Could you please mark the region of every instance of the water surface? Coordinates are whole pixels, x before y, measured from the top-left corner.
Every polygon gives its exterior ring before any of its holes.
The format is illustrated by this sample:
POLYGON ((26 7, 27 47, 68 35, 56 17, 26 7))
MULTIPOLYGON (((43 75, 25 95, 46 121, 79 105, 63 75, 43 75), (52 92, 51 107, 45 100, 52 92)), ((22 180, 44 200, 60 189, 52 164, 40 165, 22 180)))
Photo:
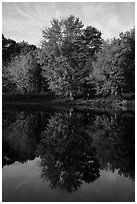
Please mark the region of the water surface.
POLYGON ((23 109, 17 111, 3 109, 3 138, 2 143, 3 149, 3 201, 7 201, 14 202, 18 201, 45 202, 55 201, 74 202, 87 201, 91 202, 96 201, 100 202, 135 201, 135 188, 134 184, 135 176, 135 121, 133 112, 121 112, 117 114, 103 113, 88 110, 66 109, 58 110, 47 108, 47 109, 35 111, 23 109))

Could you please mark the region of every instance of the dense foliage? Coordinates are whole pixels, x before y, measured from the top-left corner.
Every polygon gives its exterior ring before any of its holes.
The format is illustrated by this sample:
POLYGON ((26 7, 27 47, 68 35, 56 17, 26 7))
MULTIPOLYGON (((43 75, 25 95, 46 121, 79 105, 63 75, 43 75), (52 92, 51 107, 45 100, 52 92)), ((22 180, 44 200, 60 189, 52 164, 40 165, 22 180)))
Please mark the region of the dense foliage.
POLYGON ((48 79, 49 87, 51 90, 56 92, 56 94, 61 95, 69 96, 73 98, 79 95, 85 95, 87 89, 86 76, 88 76, 89 72, 92 69, 91 64, 95 59, 95 54, 99 49, 102 42, 101 36, 101 32, 99 32, 96 28, 89 26, 85 28, 81 21, 73 16, 68 17, 70 18, 64 19, 59 20, 53 19, 51 28, 43 30, 43 41, 42 46, 44 51, 42 57, 42 63, 44 59, 43 68, 43 73, 44 77, 48 79))
POLYGON ((42 37, 43 37, 41 50, 34 45, 30 45, 25 42, 16 43, 14 40, 8 39, 2 34, 2 77, 3 75, 2 84, 3 92, 10 93, 8 92, 33 93, 37 94, 51 91, 57 95, 61 95, 72 99, 84 97, 89 98, 96 96, 94 95, 108 96, 112 94, 119 95, 123 93, 134 93, 135 89, 135 27, 129 31, 120 34, 118 38, 111 39, 110 41, 104 41, 101 37, 101 32, 91 26, 84 27, 83 23, 77 18, 73 16, 70 16, 65 19, 53 19, 51 22, 51 27, 45 28, 42 32, 42 37))
POLYGON ((28 43, 24 42, 16 43, 14 40, 6 39, 3 34, 2 49, 2 63, 3 67, 2 71, 3 75, 3 92, 8 92, 29 93, 37 93, 35 94, 41 93, 47 90, 47 85, 46 81, 43 77, 42 75, 42 71, 41 67, 39 63, 39 52, 40 50, 34 45, 29 45, 28 43))
POLYGON ((88 78, 89 84, 95 85, 94 86, 96 90, 96 94, 101 94, 106 95, 115 94, 119 93, 120 94, 123 92, 134 93, 135 87, 135 28, 130 31, 125 33, 125 34, 121 33, 119 38, 106 42, 103 43, 102 48, 97 54, 97 61, 93 62, 93 70, 90 74, 88 78))
MULTIPOLYGON (((26 73, 26 69, 24 67, 24 73, 20 71, 23 69, 23 63, 26 64, 27 64, 27 57, 28 53, 29 53, 36 50, 36 46, 34 45, 30 45, 26 42, 23 41, 23 42, 18 43, 13 40, 9 39, 7 39, 2 33, 2 86, 3 92, 13 92, 16 90, 17 92, 19 85, 18 77, 19 75, 23 75, 26 73), (21 68, 20 66, 21 64, 21 68), (15 74, 14 72, 15 70, 15 74), (18 76, 15 76, 16 75, 18 76)), ((20 91, 22 90, 20 86, 20 91)), ((29 69, 29 67, 26 68, 29 69)), ((27 87, 24 88, 27 89, 27 87)))

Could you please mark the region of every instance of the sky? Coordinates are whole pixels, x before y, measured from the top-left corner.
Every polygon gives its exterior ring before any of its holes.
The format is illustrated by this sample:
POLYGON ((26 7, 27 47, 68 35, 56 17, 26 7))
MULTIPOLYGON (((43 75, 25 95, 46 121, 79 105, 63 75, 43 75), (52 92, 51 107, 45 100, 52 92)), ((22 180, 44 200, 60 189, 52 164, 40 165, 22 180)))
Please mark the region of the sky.
POLYGON ((81 20, 85 26, 93 26, 102 32, 102 38, 106 40, 106 39, 110 39, 114 37, 118 37, 119 33, 127 31, 131 29, 135 26, 135 2, 96 2, 98 3, 92 2, 2 2, 2 32, 6 38, 10 38, 18 42, 22 41, 26 41, 31 44, 36 44, 34 45, 40 46, 40 42, 42 39, 42 30, 46 27, 50 27, 51 23, 49 22, 54 18, 64 18, 70 16, 68 15, 73 15, 81 20))

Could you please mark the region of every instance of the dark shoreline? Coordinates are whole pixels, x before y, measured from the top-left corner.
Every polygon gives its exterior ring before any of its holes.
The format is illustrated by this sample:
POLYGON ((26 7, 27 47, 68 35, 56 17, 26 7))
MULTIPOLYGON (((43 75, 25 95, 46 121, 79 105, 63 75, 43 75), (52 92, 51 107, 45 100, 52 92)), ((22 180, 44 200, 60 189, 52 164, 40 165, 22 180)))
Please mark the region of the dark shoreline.
POLYGON ((68 98, 58 97, 56 97, 52 94, 46 93, 48 94, 28 94, 30 95, 24 94, 26 95, 20 94, 2 94, 2 102, 3 110, 9 109, 8 110, 12 109, 15 110, 22 109, 35 111, 35 110, 39 111, 40 110, 56 109, 63 110, 67 108, 70 109, 70 108, 83 109, 87 109, 104 112, 109 112, 109 113, 113 112, 124 111, 135 111, 135 102, 134 98, 127 99, 113 96, 105 98, 103 97, 98 97, 91 99, 82 99, 84 98, 73 100, 73 101, 68 98))

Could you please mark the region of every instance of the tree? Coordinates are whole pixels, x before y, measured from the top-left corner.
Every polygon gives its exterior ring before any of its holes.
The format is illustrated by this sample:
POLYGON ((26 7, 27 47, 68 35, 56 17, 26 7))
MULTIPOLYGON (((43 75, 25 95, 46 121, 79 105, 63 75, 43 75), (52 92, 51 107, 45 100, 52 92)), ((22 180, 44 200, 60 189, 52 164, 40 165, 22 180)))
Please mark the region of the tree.
POLYGON ((94 71, 90 72, 89 77, 87 77, 88 83, 92 85, 95 89, 96 90, 96 94, 106 95, 115 94, 120 94, 123 92, 130 92, 134 93, 135 81, 135 76, 134 78, 135 70, 135 31, 134 29, 130 31, 125 33, 126 34, 121 33, 119 38, 108 41, 103 43, 102 48, 97 54, 97 60, 93 62, 93 70, 94 71))
POLYGON ((70 81, 72 80, 73 73, 73 69, 70 69, 70 68, 66 60, 62 57, 54 57, 56 58, 52 61, 48 61, 48 63, 46 67, 46 70, 43 70, 43 74, 47 76, 48 83, 49 87, 50 90, 55 91, 58 95, 62 95, 63 92, 65 96, 71 95, 72 88, 74 91, 74 86, 73 88, 74 82, 70 81))
POLYGON ((30 87, 29 86, 29 79, 28 75, 29 67, 27 65, 27 61, 29 56, 27 55, 19 55, 21 56, 16 56, 12 61, 7 68, 8 72, 10 73, 10 77, 13 83, 15 83, 17 88, 17 91, 22 92, 26 92, 28 91, 30 87))
POLYGON ((30 45, 26 42, 25 41, 19 42, 17 42, 11 39, 7 39, 4 35, 3 33, 2 35, 2 65, 5 66, 9 64, 14 57, 21 54, 21 53, 24 54, 28 53, 29 51, 36 50, 36 46, 34 45, 30 45))
POLYGON ((13 82, 10 76, 10 73, 6 66, 3 65, 2 70, 2 92, 5 93, 9 93, 15 90, 16 88, 16 84, 14 83, 13 82))
POLYGON ((11 39, 7 39, 2 33, 2 90, 4 93, 7 92, 14 92, 17 86, 17 80, 16 83, 13 79, 12 73, 14 76, 14 71, 17 71, 15 72, 17 75, 21 74, 16 72, 18 72, 18 65, 21 65, 21 63, 19 63, 20 59, 22 62, 21 57, 22 56, 24 56, 24 62, 25 64, 25 59, 27 59, 27 56, 29 52, 34 53, 32 52, 36 50, 36 46, 34 45, 30 45, 26 42, 23 41, 23 42, 18 43, 15 41, 11 39), (17 67, 13 69, 13 66, 17 67), (12 70, 10 70, 10 67, 12 67, 12 70))
POLYGON ((81 21, 73 16, 71 16, 66 19, 60 19, 62 20, 54 19, 51 23, 51 27, 47 29, 43 30, 43 39, 42 46, 44 50, 41 55, 41 64, 43 67, 43 76, 47 79, 49 84, 49 88, 53 91, 55 91, 57 95, 64 95, 69 96, 73 98, 78 94, 83 94, 83 88, 86 83, 85 76, 87 76, 96 52, 98 51, 102 42, 101 36, 101 32, 99 32, 96 28, 89 26, 84 29, 84 26, 81 21), (55 77, 53 79, 53 72, 55 77), (69 89, 66 88, 69 87, 69 89))
POLYGON ((20 55, 15 57, 9 64, 6 69, 8 72, 8 76, 12 82, 12 83, 16 85, 16 88, 18 92, 27 93, 35 93, 37 94, 42 92, 42 81, 43 79, 42 74, 42 70, 40 65, 38 61, 38 53, 36 49, 35 51, 31 51, 28 53, 24 54, 20 54, 20 55))
POLYGON ((10 62, 13 56, 16 56, 19 51, 17 44, 14 40, 10 39, 7 39, 2 33, 2 65, 5 66, 10 62))
POLYGON ((123 49, 121 53, 120 65, 123 69, 125 82, 126 82, 124 88, 123 87, 123 92, 128 93, 134 93, 135 91, 135 28, 134 28, 129 31, 120 34, 120 40, 123 47, 123 49))
POLYGON ((8 64, 9 64, 14 56, 17 55, 18 51, 18 47, 16 42, 14 40, 8 39, 2 34, 2 91, 5 92, 9 92, 13 91, 14 87, 15 89, 15 84, 11 82, 13 81, 11 80, 9 71, 7 69, 8 64))
POLYGON ((118 65, 119 52, 119 48, 111 44, 113 43, 108 42, 104 42, 102 48, 98 54, 97 55, 97 59, 93 64, 93 71, 92 71, 87 79, 90 85, 91 83, 94 88, 95 88, 96 92, 96 94, 107 95, 113 94, 117 94, 120 90, 124 81, 123 80, 123 70, 118 65))
POLYGON ((65 56, 70 66, 74 70, 74 74, 72 74, 73 77, 71 81, 73 81, 71 83, 75 82, 75 86, 76 88, 74 91, 75 96, 77 93, 81 95, 86 96, 91 92, 91 87, 87 84, 87 80, 86 78, 89 74, 89 73, 92 69, 92 64, 94 61, 96 57, 96 53, 100 50, 100 47, 102 43, 101 34, 96 28, 89 26, 82 30, 82 31, 80 35, 76 36, 75 41, 71 43, 72 42, 67 42, 67 45, 65 44, 62 49, 63 49, 63 56, 65 56), (71 49, 69 53, 68 51, 68 48, 71 49))

